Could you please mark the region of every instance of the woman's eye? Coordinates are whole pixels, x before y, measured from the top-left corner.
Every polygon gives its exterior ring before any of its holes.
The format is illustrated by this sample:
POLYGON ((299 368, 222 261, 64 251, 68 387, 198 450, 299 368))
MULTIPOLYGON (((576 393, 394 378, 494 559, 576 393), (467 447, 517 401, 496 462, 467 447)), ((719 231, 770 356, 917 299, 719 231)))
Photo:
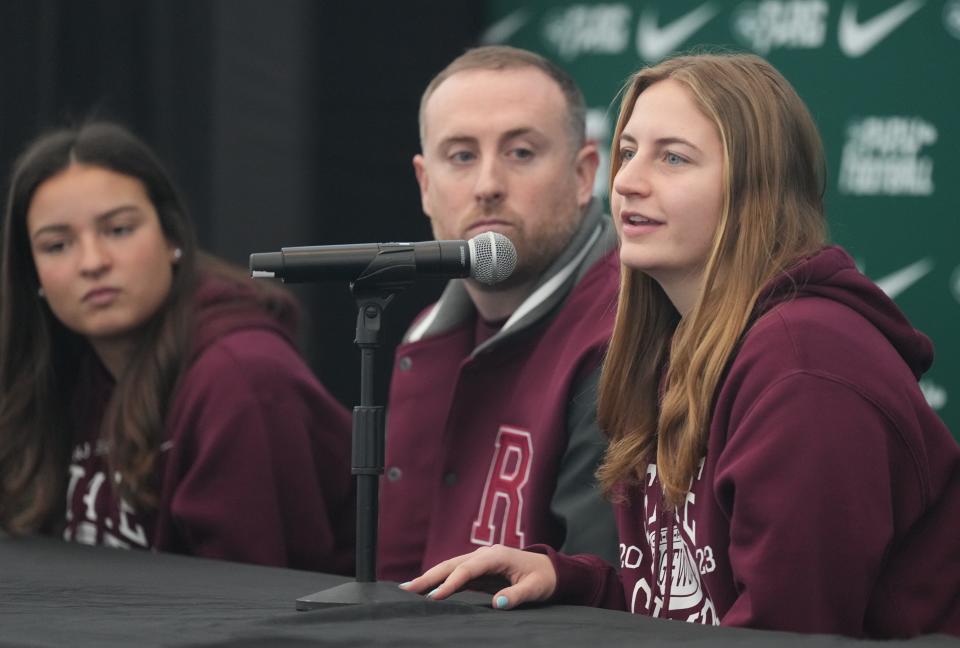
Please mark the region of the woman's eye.
POLYGON ((619 153, 619 157, 622 163, 623 162, 631 160, 635 156, 635 152, 629 149, 621 149, 619 153))
POLYGON ((676 165, 683 164, 686 160, 680 156, 674 153, 667 152, 664 157, 667 164, 672 165, 676 165))

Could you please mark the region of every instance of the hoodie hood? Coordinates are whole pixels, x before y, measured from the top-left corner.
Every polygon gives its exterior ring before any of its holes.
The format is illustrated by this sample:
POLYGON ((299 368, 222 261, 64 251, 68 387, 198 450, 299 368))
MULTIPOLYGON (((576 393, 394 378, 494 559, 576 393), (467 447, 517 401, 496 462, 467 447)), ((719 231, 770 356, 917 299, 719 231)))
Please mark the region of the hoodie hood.
POLYGON ((839 246, 828 246, 817 253, 804 259, 776 277, 762 292, 758 301, 758 317, 777 304, 795 297, 814 296, 828 299, 843 304, 865 318, 885 336, 908 365, 917 380, 929 369, 933 360, 933 345, 927 337, 912 326, 898 307, 880 288, 858 270, 853 259, 839 246))
POLYGON ((279 290, 265 291, 244 281, 220 276, 214 273, 203 274, 194 296, 195 306, 195 320, 191 354, 192 361, 215 341, 235 331, 249 329, 263 329, 275 331, 295 346, 297 326, 299 312, 293 297, 279 290))

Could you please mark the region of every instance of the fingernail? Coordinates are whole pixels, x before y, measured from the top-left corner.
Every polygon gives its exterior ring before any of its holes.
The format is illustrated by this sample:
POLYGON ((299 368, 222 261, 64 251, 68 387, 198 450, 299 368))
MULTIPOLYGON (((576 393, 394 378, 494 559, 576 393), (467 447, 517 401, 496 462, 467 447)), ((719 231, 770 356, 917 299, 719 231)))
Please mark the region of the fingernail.
POLYGON ((509 599, 505 596, 501 595, 496 598, 495 604, 498 609, 502 609, 506 608, 509 604, 509 599))
POLYGON ((405 589, 410 585, 411 581, 409 581, 399 584, 399 587, 405 589))
POLYGON ((433 595, 441 588, 437 587, 428 593, 426 596, 427 599, 432 599, 433 595))

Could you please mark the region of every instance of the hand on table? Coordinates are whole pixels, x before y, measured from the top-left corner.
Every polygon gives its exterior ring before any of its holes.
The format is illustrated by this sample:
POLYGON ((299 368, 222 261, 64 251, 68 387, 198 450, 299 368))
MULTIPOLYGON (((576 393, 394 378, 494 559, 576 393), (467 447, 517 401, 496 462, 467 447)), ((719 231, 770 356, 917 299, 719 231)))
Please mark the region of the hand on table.
POLYGON ((428 592, 427 598, 441 600, 465 588, 472 587, 493 593, 492 607, 499 609, 511 609, 523 603, 545 601, 555 592, 557 579, 552 563, 547 556, 500 545, 493 545, 441 562, 414 580, 399 585, 405 590, 418 593, 428 592), (497 582, 499 587, 505 580, 509 585, 498 589, 490 587, 491 582, 497 582))

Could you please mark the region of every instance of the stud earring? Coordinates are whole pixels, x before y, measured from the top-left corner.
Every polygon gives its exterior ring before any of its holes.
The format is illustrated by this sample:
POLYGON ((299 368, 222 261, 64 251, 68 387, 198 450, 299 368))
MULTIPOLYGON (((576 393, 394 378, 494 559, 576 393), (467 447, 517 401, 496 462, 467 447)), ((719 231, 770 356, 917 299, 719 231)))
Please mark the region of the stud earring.
POLYGON ((173 254, 174 262, 175 262, 179 261, 182 257, 183 253, 181 248, 178 247, 173 250, 173 254))
POLYGON ((42 287, 38 287, 37 292, 37 294, 40 299, 44 299, 45 297, 45 292, 43 288, 42 287))

